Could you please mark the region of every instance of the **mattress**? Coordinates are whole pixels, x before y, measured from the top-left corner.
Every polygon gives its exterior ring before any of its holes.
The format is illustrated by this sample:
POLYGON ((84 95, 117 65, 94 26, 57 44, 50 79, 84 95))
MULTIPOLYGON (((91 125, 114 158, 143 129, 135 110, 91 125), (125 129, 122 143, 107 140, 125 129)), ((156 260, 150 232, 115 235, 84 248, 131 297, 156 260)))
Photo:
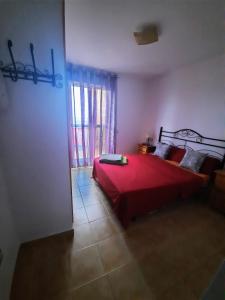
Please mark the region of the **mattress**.
POLYGON ((100 163, 98 158, 94 160, 93 177, 99 184, 108 197, 111 204, 112 208, 122 224, 126 227, 132 218, 150 212, 178 199, 186 198, 190 196, 201 188, 204 182, 201 176, 195 174, 161 159, 153 155, 148 155, 135 154, 131 155, 126 155, 128 159, 128 165, 123 166, 109 165, 100 163))

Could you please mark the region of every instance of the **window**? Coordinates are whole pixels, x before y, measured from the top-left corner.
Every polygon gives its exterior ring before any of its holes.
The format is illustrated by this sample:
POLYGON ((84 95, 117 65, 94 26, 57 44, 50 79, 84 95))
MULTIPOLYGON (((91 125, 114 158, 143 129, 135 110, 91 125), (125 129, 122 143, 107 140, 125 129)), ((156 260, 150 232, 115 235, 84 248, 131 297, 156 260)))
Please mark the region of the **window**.
POLYGON ((115 153, 116 138, 115 134, 116 122, 116 102, 117 76, 116 74, 105 71, 83 66, 68 64, 68 80, 70 87, 70 103, 71 113, 70 117, 71 135, 71 148, 70 150, 72 167, 76 167, 92 165, 94 158, 104 153, 115 153))
POLYGON ((109 105, 107 105, 107 101, 109 102, 109 97, 107 97, 107 90, 102 88, 84 87, 82 92, 81 86, 76 85, 71 85, 72 125, 72 141, 73 149, 72 149, 74 158, 77 160, 80 166, 85 165, 91 165, 93 158, 98 157, 100 154, 109 152, 107 142, 108 138, 107 135, 109 134, 107 126, 108 122, 108 118, 110 118, 109 109, 109 105), (94 157, 90 156, 92 152, 94 157), (83 92, 83 98, 81 93, 83 92))

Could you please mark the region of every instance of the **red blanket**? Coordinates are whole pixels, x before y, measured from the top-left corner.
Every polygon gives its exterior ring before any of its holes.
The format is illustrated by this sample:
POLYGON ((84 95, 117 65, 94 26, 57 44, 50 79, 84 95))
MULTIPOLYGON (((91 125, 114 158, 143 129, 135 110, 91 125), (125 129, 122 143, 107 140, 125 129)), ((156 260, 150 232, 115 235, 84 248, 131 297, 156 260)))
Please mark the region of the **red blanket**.
POLYGON ((174 201, 179 198, 184 198, 189 196, 198 190, 202 184, 202 179, 198 176, 181 168, 176 167, 153 155, 147 155, 135 154, 133 155, 127 155, 128 161, 128 165, 122 166, 109 165, 100 163, 98 159, 95 159, 94 163, 93 174, 94 179, 98 182, 111 201, 112 208, 124 226, 126 227, 133 216, 134 217, 158 209, 168 203, 174 201))

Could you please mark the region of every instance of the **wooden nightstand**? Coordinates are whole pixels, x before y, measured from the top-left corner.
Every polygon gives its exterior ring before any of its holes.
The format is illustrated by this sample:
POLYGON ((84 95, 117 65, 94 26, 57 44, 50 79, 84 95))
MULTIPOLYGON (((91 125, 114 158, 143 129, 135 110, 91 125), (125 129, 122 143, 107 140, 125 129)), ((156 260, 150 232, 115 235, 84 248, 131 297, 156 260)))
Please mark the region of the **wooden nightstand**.
POLYGON ((154 152, 156 147, 154 146, 149 145, 142 143, 144 144, 138 144, 138 153, 142 154, 146 154, 154 152))
POLYGON ((210 202, 211 206, 225 213, 225 170, 217 170, 216 172, 215 170, 216 176, 215 180, 210 196, 210 202))

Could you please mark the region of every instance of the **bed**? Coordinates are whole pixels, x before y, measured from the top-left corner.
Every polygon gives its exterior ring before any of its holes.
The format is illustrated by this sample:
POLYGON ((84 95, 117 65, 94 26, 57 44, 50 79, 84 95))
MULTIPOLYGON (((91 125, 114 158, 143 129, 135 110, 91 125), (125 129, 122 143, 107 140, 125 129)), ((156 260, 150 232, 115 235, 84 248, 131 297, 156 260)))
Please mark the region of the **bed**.
MULTIPOLYGON (((166 160, 157 157, 151 154, 146 155, 138 154, 131 154, 127 155, 128 160, 128 164, 124 166, 119 166, 99 163, 99 158, 94 160, 93 173, 93 177, 97 182, 108 197, 113 210, 124 227, 128 226, 130 221, 135 217, 140 216, 160 208, 179 199, 184 199, 189 197, 200 190, 210 180, 213 170, 221 167, 224 162, 224 154, 220 153, 225 151, 225 140, 211 139, 215 144, 210 144, 209 139, 204 137, 192 130, 188 129, 184 129, 174 132, 166 131, 161 128, 159 138, 159 143, 164 138, 173 139, 184 142, 184 146, 179 145, 173 146, 171 153, 166 160), (217 158, 211 156, 202 168, 199 173, 195 173, 180 167, 179 163, 188 146, 186 142, 194 143, 201 145, 207 145, 207 147, 214 147, 220 150, 220 152, 214 151, 217 155, 217 158), (217 160, 220 154, 222 160, 217 160)), ((210 152, 213 150, 207 150, 210 152)))

